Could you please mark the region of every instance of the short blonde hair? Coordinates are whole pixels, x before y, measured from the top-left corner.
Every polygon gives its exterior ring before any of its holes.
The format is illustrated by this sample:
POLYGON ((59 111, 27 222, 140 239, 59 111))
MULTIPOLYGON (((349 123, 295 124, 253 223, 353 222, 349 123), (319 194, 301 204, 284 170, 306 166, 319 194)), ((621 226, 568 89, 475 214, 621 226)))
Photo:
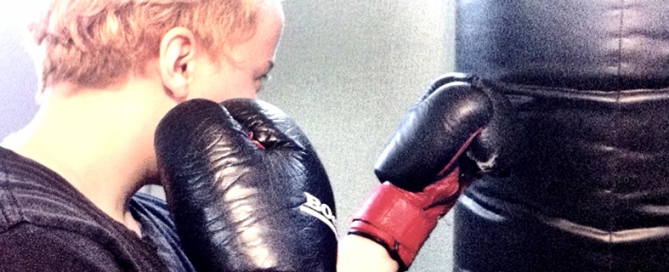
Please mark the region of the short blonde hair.
POLYGON ((246 35, 252 35, 256 25, 256 13, 264 0, 51 0, 42 16, 30 25, 32 35, 43 54, 41 69, 42 89, 61 82, 67 82, 88 87, 105 87, 127 76, 132 72, 142 73, 149 59, 158 56, 160 41, 165 33, 175 27, 185 27, 192 31, 200 47, 212 55, 224 53, 225 48, 246 35))

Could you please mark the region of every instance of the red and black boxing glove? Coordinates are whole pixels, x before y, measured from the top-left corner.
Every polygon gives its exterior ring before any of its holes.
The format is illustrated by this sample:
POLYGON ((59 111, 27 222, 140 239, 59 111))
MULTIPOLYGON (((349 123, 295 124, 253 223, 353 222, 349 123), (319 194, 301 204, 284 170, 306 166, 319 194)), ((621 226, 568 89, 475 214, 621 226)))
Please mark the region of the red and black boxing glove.
POLYGON ((376 187, 354 217, 349 233, 371 239, 385 247, 403 270, 408 269, 422 245, 436 225, 438 219, 448 212, 467 185, 471 177, 460 172, 460 164, 476 162, 480 171, 504 171, 510 166, 503 163, 513 161, 510 157, 517 145, 513 144, 520 132, 512 125, 515 114, 509 101, 502 95, 487 87, 477 78, 461 74, 448 74, 435 82, 417 103, 409 110, 375 165, 375 173, 382 183, 376 187))
POLYGON ((194 100, 181 103, 162 119, 156 131, 156 152, 169 207, 185 252, 198 271, 335 271, 336 263, 337 240, 334 199, 329 181, 324 169, 306 137, 292 120, 276 107, 258 100, 234 99, 219 104, 204 100, 194 100))

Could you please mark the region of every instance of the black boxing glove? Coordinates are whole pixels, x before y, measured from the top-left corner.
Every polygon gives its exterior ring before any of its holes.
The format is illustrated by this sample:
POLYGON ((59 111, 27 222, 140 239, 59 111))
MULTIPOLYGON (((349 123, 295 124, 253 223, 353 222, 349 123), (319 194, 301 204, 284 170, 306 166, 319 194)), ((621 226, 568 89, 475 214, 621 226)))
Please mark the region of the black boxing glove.
POLYGON ((198 271, 335 271, 337 246, 334 199, 327 175, 306 137, 289 117, 274 106, 258 100, 234 99, 219 104, 204 100, 193 100, 182 103, 169 112, 158 125, 155 141, 158 164, 165 189, 169 208, 186 253, 198 271))
POLYGON ((509 164, 500 163, 514 152, 514 141, 519 133, 512 125, 515 114, 509 102, 503 95, 496 93, 474 77, 461 74, 448 74, 436 81, 423 96, 408 112, 379 158, 375 166, 375 174, 383 184, 377 186, 354 217, 349 233, 369 238, 384 246, 403 270, 408 268, 422 245, 436 225, 438 219, 449 211, 470 180, 469 176, 462 175, 459 166, 469 161, 465 153, 481 167, 477 170, 503 172, 509 164))
POLYGON ((476 76, 459 73, 449 73, 436 80, 419 100, 408 112, 388 144, 376 162, 375 173, 381 181, 390 181, 400 188, 411 191, 418 191, 435 181, 435 173, 446 174, 446 165, 452 166, 464 150, 470 160, 464 163, 475 162, 477 169, 467 168, 467 174, 473 175, 472 170, 503 175, 518 162, 524 142, 524 129, 518 123, 515 110, 508 99, 501 93, 493 89, 476 76))

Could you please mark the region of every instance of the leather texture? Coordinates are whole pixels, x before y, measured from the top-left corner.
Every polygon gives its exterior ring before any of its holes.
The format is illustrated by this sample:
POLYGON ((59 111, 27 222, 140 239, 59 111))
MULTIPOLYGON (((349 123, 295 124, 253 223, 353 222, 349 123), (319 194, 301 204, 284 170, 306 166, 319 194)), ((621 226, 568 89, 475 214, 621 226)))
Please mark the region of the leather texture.
POLYGON ((669 18, 669 5, 664 1, 593 1, 581 0, 533 1, 460 0, 458 4, 457 49, 457 71, 477 74, 494 89, 508 97, 518 113, 518 125, 526 129, 526 136, 517 140, 526 144, 521 163, 511 169, 509 176, 502 177, 484 174, 471 185, 455 207, 455 271, 669 271, 669 163, 669 18))
POLYGON ((435 81, 415 105, 410 108, 376 163, 375 172, 382 185, 377 186, 354 217, 349 233, 370 238, 385 247, 403 270, 410 266, 418 251, 435 226, 439 218, 451 210, 454 202, 468 184, 469 178, 460 176, 460 166, 470 171, 478 172, 476 165, 486 172, 496 173, 512 162, 507 153, 514 154, 514 142, 509 142, 520 129, 515 130, 513 108, 505 96, 495 92, 477 78, 462 74, 446 74, 435 81))
POLYGON ((234 99, 219 104, 204 100, 195 100, 183 102, 168 113, 160 123, 156 132, 156 151, 170 209, 185 251, 198 271, 335 271, 337 246, 337 234, 334 227, 336 214, 331 186, 324 169, 306 137, 295 123, 284 113, 274 106, 260 100, 234 99))
POLYGON ((353 218, 349 233, 372 239, 387 249, 391 257, 397 261, 401 270, 408 269, 422 245, 436 225, 438 219, 451 209, 455 200, 462 192, 464 187, 459 182, 458 160, 492 118, 493 114, 492 104, 486 93, 471 84, 470 79, 457 74, 444 76, 436 80, 415 105, 410 108, 375 164, 375 173, 381 182, 368 197, 353 218))
POLYGON ((420 101, 410 108, 379 157, 375 165, 375 174, 381 182, 387 181, 400 188, 417 193, 440 178, 440 172, 447 171, 449 167, 458 166, 452 160, 460 155, 465 144, 465 149, 471 143, 470 138, 479 134, 481 129, 492 119, 493 113, 492 103, 487 94, 469 82, 457 80, 457 77, 448 75, 436 80, 420 101))
POLYGON ((667 30, 669 23, 669 6, 664 0, 557 0, 553 1, 525 0, 498 1, 492 0, 459 0, 457 5, 456 50, 456 65, 459 72, 477 74, 491 80, 531 85, 610 91, 645 88, 662 88, 668 86, 669 56, 667 30))

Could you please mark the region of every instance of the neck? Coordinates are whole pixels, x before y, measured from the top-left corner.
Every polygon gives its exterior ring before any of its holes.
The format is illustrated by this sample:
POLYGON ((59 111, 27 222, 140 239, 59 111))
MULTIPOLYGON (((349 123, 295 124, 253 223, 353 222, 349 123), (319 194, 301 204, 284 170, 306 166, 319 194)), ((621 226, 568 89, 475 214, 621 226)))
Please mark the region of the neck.
MULTIPOLYGON (((152 114, 159 111, 155 108, 160 104, 137 91, 122 87, 112 90, 76 90, 76 94, 68 96, 73 86, 61 85, 54 88, 50 95, 46 96, 38 114, 28 126, 14 135, 14 140, 2 144, 24 156, 39 162, 59 174, 101 210, 115 220, 125 225, 133 231, 139 232, 138 225, 128 213, 128 201, 137 190, 157 176, 153 146, 153 134, 160 115, 152 114)), ((142 85, 136 83, 132 86, 138 87, 142 85)))

